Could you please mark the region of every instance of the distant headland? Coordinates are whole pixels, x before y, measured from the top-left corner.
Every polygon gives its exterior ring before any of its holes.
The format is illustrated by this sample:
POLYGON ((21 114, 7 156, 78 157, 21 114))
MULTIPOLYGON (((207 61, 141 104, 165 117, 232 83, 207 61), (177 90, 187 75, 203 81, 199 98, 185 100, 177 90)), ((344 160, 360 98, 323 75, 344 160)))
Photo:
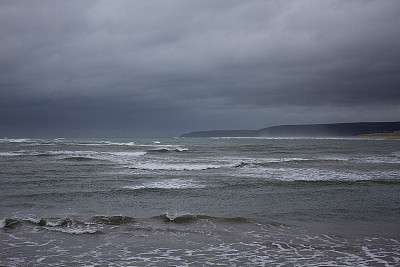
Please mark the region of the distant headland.
POLYGON ((179 137, 356 137, 387 138, 399 136, 398 132, 400 131, 400 122, 358 122, 356 123, 343 123, 321 124, 289 125, 283 125, 268 127, 257 130, 223 130, 197 131, 183 134, 179 137))

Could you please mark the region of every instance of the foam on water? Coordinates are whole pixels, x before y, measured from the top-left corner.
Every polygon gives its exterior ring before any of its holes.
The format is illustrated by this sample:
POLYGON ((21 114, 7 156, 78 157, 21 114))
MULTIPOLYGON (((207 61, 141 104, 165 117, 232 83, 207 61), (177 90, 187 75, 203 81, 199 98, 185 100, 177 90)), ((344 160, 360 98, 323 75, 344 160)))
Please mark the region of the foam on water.
POLYGON ((89 143, 81 142, 77 142, 73 143, 76 145, 83 146, 136 146, 134 142, 123 142, 125 143, 120 142, 104 141, 99 141, 95 142, 87 142, 89 143))
POLYGON ((84 150, 71 151, 73 150, 48 150, 44 151, 30 150, 18 150, 20 151, 4 152, 0 152, 0 156, 8 157, 29 156, 51 156, 56 157, 59 159, 84 159, 105 160, 117 162, 128 162, 132 159, 143 156, 148 152, 141 151, 107 152, 84 150))
POLYGON ((155 152, 183 152, 190 151, 186 148, 182 148, 178 146, 172 146, 174 147, 168 146, 158 146, 156 147, 151 149, 148 151, 155 152))
POLYGON ((128 152, 107 152, 85 151, 61 151, 56 153, 57 155, 62 156, 63 159, 86 158, 88 159, 99 160, 109 161, 119 163, 128 163, 132 161, 132 160, 135 161, 138 157, 143 156, 147 153, 142 151, 128 152))
POLYGON ((123 157, 139 157, 144 155, 148 152, 141 151, 138 151, 134 152, 105 152, 101 154, 104 155, 113 155, 123 157))
POLYGON ((129 186, 125 186, 122 188, 127 189, 137 190, 144 189, 180 189, 199 188, 203 188, 206 186, 192 180, 178 179, 167 179, 169 180, 165 180, 159 181, 146 183, 138 185, 129 186))
POLYGON ((0 156, 6 157, 11 156, 16 156, 21 155, 16 153, 16 152, 0 152, 0 156))
POLYGON ((63 233, 76 235, 89 234, 101 234, 102 232, 96 228, 95 228, 88 226, 78 226, 74 227, 67 227, 69 228, 61 227, 44 227, 47 229, 51 231, 59 232, 63 233))
MULTIPOLYGON (((250 159, 243 161, 241 161, 240 165, 253 165, 262 164, 277 163, 281 163, 300 162, 306 162, 317 161, 317 159, 305 158, 301 158, 295 157, 297 158, 270 158, 254 159, 250 159)), ((238 159, 234 160, 237 161, 238 159)))
POLYGON ((130 167, 133 169, 148 170, 154 170, 175 171, 192 171, 199 170, 216 169, 233 166, 231 165, 227 165, 207 164, 185 163, 179 163, 157 162, 142 162, 144 163, 136 164, 130 167))
POLYGON ((400 164, 400 157, 399 157, 394 154, 395 155, 383 156, 378 156, 370 157, 360 158, 354 159, 360 162, 376 164, 400 164))
POLYGON ((291 181, 372 181, 381 180, 381 181, 398 179, 400 175, 400 170, 374 171, 369 171, 347 170, 346 171, 340 170, 321 169, 313 167, 305 168, 289 168, 267 167, 259 166, 255 167, 249 166, 244 166, 237 171, 236 175, 241 176, 242 175, 266 179, 284 181, 290 182, 291 181))
POLYGON ((218 265, 243 266, 376 266, 397 266, 400 262, 400 251, 399 240, 395 238, 333 235, 321 233, 315 233, 286 226, 272 224, 260 221, 244 220, 187 214, 166 214, 152 218, 144 218, 138 221, 122 216, 97 216, 86 222, 57 225, 41 224, 39 219, 33 220, 39 228, 17 228, 2 232, 0 265, 13 264, 20 266, 39 264, 43 266, 50 266, 55 264, 89 266, 103 265, 124 266, 180 266, 203 265, 214 266, 218 265), (27 235, 23 230, 32 231, 27 235), (123 222, 128 218, 127 225, 123 222))
POLYGON ((2 138, 4 139, 0 139, 0 143, 27 143, 43 141, 44 140, 38 139, 30 139, 24 138, 18 139, 14 139, 2 138))
POLYGON ((284 157, 276 158, 272 157, 258 158, 248 158, 242 157, 244 158, 233 157, 224 159, 225 161, 234 163, 235 167, 254 168, 261 167, 259 168, 271 167, 280 165, 284 164, 288 166, 288 167, 304 163, 306 164, 311 163, 319 163, 323 164, 325 163, 348 162, 352 159, 348 157, 332 156, 315 156, 310 158, 302 157, 284 157))
POLYGON ((400 178, 400 170, 395 168, 395 164, 400 164, 400 158, 393 153, 389 155, 385 156, 357 157, 335 156, 322 156, 314 155, 310 158, 302 157, 266 158, 241 158, 233 157, 230 161, 235 163, 236 170, 232 170, 232 175, 240 177, 244 175, 249 176, 268 179, 286 181, 356 181, 379 180, 395 180, 400 178), (383 164, 387 166, 385 170, 377 169, 372 168, 373 164, 383 164), (360 164, 368 163, 361 169, 353 169, 355 164, 360 164))
POLYGON ((94 140, 47 140, 17 139, 14 143, 1 138, 0 183, 1 216, 0 221, 0 266, 139 266, 143 265, 176 266, 218 265, 245 266, 396 266, 400 265, 400 251, 398 229, 398 192, 400 175, 398 143, 392 141, 326 140, 275 140, 239 139, 235 140, 185 139, 152 141, 148 139, 98 141, 94 140), (366 221, 372 224, 359 230, 366 221), (338 227, 329 232, 324 227, 338 227))

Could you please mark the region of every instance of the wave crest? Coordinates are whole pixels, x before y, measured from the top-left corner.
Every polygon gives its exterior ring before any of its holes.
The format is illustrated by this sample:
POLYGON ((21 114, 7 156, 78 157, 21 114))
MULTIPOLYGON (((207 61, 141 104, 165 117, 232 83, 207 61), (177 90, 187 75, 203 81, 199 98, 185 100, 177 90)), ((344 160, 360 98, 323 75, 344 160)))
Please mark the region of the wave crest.
POLYGON ((230 223, 249 223, 250 221, 249 219, 241 217, 216 217, 205 215, 188 214, 178 215, 171 215, 167 213, 158 216, 152 217, 155 219, 161 220, 166 223, 175 223, 179 224, 190 223, 202 220, 208 220, 221 222, 230 223))
POLYGON ((150 149, 149 152, 156 153, 161 153, 178 152, 186 152, 190 150, 186 148, 176 147, 160 147, 158 148, 150 149))
POLYGON ((93 217, 91 221, 98 224, 113 225, 121 225, 126 224, 135 223, 135 219, 131 217, 125 216, 120 216, 122 215, 118 216, 97 216, 93 217))
POLYGON ((21 221, 17 219, 2 219, 4 220, 0 220, 0 229, 15 228, 19 223, 20 225, 21 221))
POLYGON ((160 181, 147 183, 140 185, 129 186, 125 186, 122 188, 127 189, 135 190, 148 189, 182 189, 199 188, 203 188, 206 186, 192 180, 178 179, 167 179, 160 181))

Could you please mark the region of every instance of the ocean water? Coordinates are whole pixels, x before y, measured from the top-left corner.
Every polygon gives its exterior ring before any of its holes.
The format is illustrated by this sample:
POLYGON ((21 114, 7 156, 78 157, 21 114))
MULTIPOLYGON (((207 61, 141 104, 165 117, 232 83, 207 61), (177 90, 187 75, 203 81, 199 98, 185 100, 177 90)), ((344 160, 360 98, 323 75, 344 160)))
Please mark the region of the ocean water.
POLYGON ((0 266, 240 266, 400 266, 400 140, 316 139, 209 138, 195 139, 59 139, 0 139, 0 266))

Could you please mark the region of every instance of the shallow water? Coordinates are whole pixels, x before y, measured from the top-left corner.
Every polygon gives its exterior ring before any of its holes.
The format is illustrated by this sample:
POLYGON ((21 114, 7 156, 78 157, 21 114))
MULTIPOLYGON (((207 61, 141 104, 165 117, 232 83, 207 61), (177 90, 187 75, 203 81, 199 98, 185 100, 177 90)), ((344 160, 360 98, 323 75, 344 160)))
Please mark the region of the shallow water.
POLYGON ((219 265, 244 266, 395 266, 400 264, 400 140, 314 139, 219 138, 215 139, 156 139, 80 140, 0 139, 0 265, 11 266, 134 266, 141 265, 158 266, 173 265, 184 266, 219 265))

